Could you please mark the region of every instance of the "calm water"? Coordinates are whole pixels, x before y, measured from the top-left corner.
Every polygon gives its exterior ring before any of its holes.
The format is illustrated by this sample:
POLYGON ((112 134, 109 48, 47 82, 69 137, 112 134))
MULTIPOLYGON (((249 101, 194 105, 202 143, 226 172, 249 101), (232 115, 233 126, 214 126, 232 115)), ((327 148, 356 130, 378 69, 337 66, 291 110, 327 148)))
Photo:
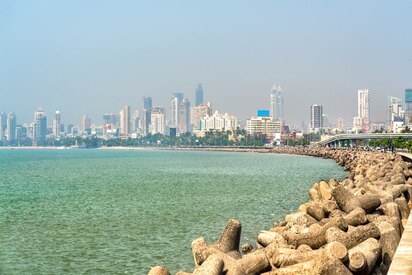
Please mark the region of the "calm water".
POLYGON ((0 274, 147 274, 150 267, 159 264, 168 266, 173 273, 179 270, 192 271, 191 241, 203 235, 209 243, 216 239, 229 218, 239 219, 242 224, 242 243, 249 241, 254 245, 258 230, 269 228, 274 221, 295 210, 299 205, 307 200, 309 186, 320 179, 343 178, 347 175, 340 167, 330 160, 299 156, 245 153, 103 150, 0 150, 0 274))

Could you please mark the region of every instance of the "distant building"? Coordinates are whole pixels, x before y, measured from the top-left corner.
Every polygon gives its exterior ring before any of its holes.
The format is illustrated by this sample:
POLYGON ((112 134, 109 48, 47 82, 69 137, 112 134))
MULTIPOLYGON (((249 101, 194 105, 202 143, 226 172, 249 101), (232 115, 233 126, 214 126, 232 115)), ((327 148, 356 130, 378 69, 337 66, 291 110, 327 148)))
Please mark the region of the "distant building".
POLYGON ((131 121, 131 131, 132 133, 136 133, 141 134, 141 129, 142 127, 140 118, 139 113, 138 111, 135 111, 132 116, 131 121))
POLYGON ((52 117, 52 133, 54 137, 60 137, 61 133, 61 116, 60 111, 56 110, 52 117))
POLYGON ((161 134, 165 135, 166 133, 166 119, 165 112, 164 108, 160 107, 154 107, 153 109, 152 107, 151 120, 151 134, 161 134))
POLYGON ((318 132, 322 130, 324 126, 323 123, 323 107, 320 105, 315 104, 310 107, 310 127, 313 132, 318 132))
POLYGON ((183 93, 174 93, 172 98, 171 101, 171 118, 170 125, 171 127, 175 127, 179 133, 181 132, 180 129, 180 117, 181 113, 180 110, 183 99, 183 93))
POLYGON ((91 132, 91 123, 92 125, 91 118, 86 114, 85 113, 82 117, 82 127, 81 129, 83 134, 88 134, 88 136, 91 132))
POLYGON ((406 122, 408 125, 412 124, 412 89, 405 89, 405 114, 406 122))
POLYGON ((47 119, 46 114, 42 108, 39 108, 34 114, 34 130, 33 128, 34 133, 33 138, 34 136, 34 143, 36 146, 43 145, 45 144, 47 132, 47 119))
POLYGON ((6 131, 7 141, 11 143, 15 141, 16 139, 16 117, 14 113, 12 112, 10 112, 7 116, 7 127, 6 131))
POLYGON ((7 121, 7 114, 4 112, 0 112, 0 141, 5 140, 6 138, 7 121))
MULTIPOLYGON (((256 117, 252 117, 246 120, 246 126, 245 131, 246 129, 247 134, 254 136, 264 136, 268 139, 272 139, 274 138, 275 130, 275 123, 272 118, 273 117, 268 116, 262 117, 263 116, 258 116, 256 117)), ((281 125, 282 125, 280 120, 278 120, 277 130, 280 132, 281 130, 281 125)))
POLYGON ((203 89, 201 84, 199 83, 195 91, 195 98, 196 98, 195 102, 195 106, 199 106, 199 105, 203 104, 203 89))
POLYGON ((186 98, 184 98, 181 103, 180 105, 179 112, 180 112, 179 117, 179 127, 180 133, 184 133, 191 132, 191 123, 190 116, 191 118, 190 111, 190 103, 188 99, 186 98))
POLYGON ((395 97, 389 96, 388 99, 387 120, 387 128, 388 132, 397 132, 399 128, 405 124, 405 112, 403 109, 403 103, 401 99, 395 97))
POLYGON ((344 119, 341 117, 339 117, 337 121, 337 130, 340 132, 344 132, 345 130, 344 119))
POLYGON ((191 122, 193 125, 193 132, 197 132, 201 131, 201 124, 200 126, 201 119, 202 119, 207 116, 211 116, 212 114, 212 107, 210 102, 206 103, 208 104, 201 104, 193 107, 191 113, 191 122))
POLYGON ((119 122, 120 122, 120 118, 119 114, 111 113, 105 113, 103 116, 103 122, 105 126, 110 125, 112 129, 113 128, 118 128, 120 127, 119 122))
POLYGON ((284 116, 283 95, 283 91, 281 87, 274 84, 271 90, 270 99, 270 113, 273 119, 273 121, 279 120, 283 121, 284 120, 284 116))
POLYGON ((210 116, 208 115, 206 116, 200 120, 200 127, 202 132, 215 131, 233 131, 237 129, 237 118, 234 116, 230 115, 226 113, 222 114, 217 111, 212 115, 210 116))
POLYGON ((152 98, 150 97, 144 97, 143 100, 144 105, 143 116, 143 134, 146 135, 149 133, 150 133, 151 117, 152 102, 152 98))
POLYGON ((369 120, 370 116, 369 109, 369 90, 367 89, 361 89, 359 90, 358 91, 358 116, 353 118, 353 127, 356 132, 362 131, 363 132, 368 132, 369 130, 369 126, 370 122, 369 120))
POLYGON ((130 106, 124 106, 124 108, 119 112, 120 116, 120 136, 123 138, 127 138, 130 133, 130 106))

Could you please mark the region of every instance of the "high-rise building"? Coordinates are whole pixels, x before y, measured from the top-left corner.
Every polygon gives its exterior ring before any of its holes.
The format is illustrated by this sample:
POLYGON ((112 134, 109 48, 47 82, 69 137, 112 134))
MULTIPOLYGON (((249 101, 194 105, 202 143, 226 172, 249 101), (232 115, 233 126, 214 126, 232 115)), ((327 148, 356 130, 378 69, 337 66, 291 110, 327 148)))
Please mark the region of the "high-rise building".
POLYGON ((7 116, 7 127, 6 131, 7 141, 12 142, 14 142, 16 138, 16 117, 14 113, 12 112, 10 112, 7 116))
POLYGON ((412 90, 411 88, 409 89, 405 89, 405 112, 406 122, 408 125, 412 123, 412 90))
POLYGON ((166 121, 165 112, 164 108, 160 107, 154 107, 153 109, 152 107, 151 122, 151 134, 161 134, 165 135, 166 133, 166 121))
POLYGON ((7 121, 7 114, 4 112, 0 112, 0 141, 5 140, 6 138, 7 121))
POLYGON ((388 95, 388 100, 387 121, 387 130, 390 132, 397 132, 397 128, 399 128, 399 126, 403 126, 405 122, 405 112, 403 109, 403 103, 401 99, 395 97, 389 96, 388 95))
POLYGON ((195 96, 196 100, 195 103, 196 105, 194 106, 198 106, 202 104, 203 104, 203 89, 201 84, 199 83, 195 91, 195 96))
POLYGON ((82 119, 82 129, 81 129, 84 135, 85 134, 90 134, 91 132, 91 119, 87 114, 83 114, 82 119))
POLYGON ((358 114, 357 118, 354 118, 354 127, 356 131, 362 130, 364 132, 368 132, 369 130, 369 116, 370 118, 369 111, 369 90, 367 89, 362 89, 358 90, 358 114), (356 121, 356 126, 355 124, 356 121))
POLYGON ((180 119, 181 111, 180 113, 181 104, 183 100, 183 93, 181 93, 177 92, 179 93, 174 93, 172 98, 171 101, 171 119, 170 123, 171 127, 178 129, 179 134, 181 131, 179 130, 180 126, 180 119))
POLYGON ((283 89, 278 85, 274 84, 272 87, 270 97, 270 113, 274 121, 279 120, 283 121, 284 119, 283 95, 283 89))
POLYGON ((60 111, 57 110, 53 115, 52 120, 52 132, 54 137, 59 137, 61 134, 61 115, 60 111))
POLYGON ((133 114, 131 120, 130 127, 131 127, 130 131, 133 133, 136 133, 141 134, 141 122, 139 114, 139 111, 136 110, 133 114))
POLYGON ((130 133, 130 106, 125 106, 120 112, 120 133, 121 137, 126 138, 127 138, 130 133))
MULTIPOLYGON (((246 120, 246 127, 245 129, 248 135, 257 136, 264 136, 269 140, 273 139, 275 134, 275 124, 273 119, 271 116, 263 115, 258 112, 258 114, 256 117, 252 117, 246 120)), ((280 123, 280 127, 278 127, 277 131, 281 132, 281 122, 278 120, 276 121, 280 123)))
POLYGON ((310 124, 311 130, 315 132, 319 132, 323 127, 323 107, 320 105, 315 104, 310 107, 310 124))
POLYGON ((114 129, 119 128, 119 120, 120 122, 119 114, 111 113, 105 113, 103 116, 103 122, 105 127, 109 127, 110 129, 114 129))
POLYGON ((34 136, 34 143, 36 146, 43 145, 45 144, 47 132, 47 121, 46 114, 42 108, 39 108, 34 114, 34 136))
POLYGON ((179 112, 180 112, 179 116, 180 120, 179 123, 179 127, 180 133, 184 133, 191 132, 190 110, 190 103, 188 99, 186 98, 184 98, 181 103, 180 105, 179 112))
POLYGON ((207 115, 210 116, 212 115, 212 107, 210 102, 206 103, 208 104, 201 104, 192 108, 191 115, 192 117, 191 122, 193 125, 193 131, 196 132, 200 131, 201 130, 200 123, 201 119, 207 116, 207 115))
POLYGON ((344 119, 341 117, 339 117, 337 121, 337 128, 339 132, 343 132, 345 130, 344 125, 344 119))
POLYGON ((233 131, 237 129, 237 118, 234 116, 230 115, 226 113, 224 114, 220 113, 217 111, 210 116, 208 114, 207 116, 201 119, 200 123, 201 131, 205 132, 210 131, 233 131))
POLYGON ((150 133, 151 117, 152 102, 152 98, 150 97, 145 97, 143 98, 144 104, 143 117, 143 134, 146 135, 150 133))

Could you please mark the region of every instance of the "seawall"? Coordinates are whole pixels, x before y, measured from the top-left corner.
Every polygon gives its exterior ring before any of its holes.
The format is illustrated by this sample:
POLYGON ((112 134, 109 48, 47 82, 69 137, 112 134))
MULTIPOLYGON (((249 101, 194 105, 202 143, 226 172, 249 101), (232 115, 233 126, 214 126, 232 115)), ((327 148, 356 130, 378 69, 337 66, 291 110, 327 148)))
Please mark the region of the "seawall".
MULTIPOLYGON (((412 164, 402 160, 401 156, 387 153, 358 151, 354 150, 336 150, 320 148, 305 148, 279 147, 279 148, 250 151, 305 155, 332 159, 349 171, 349 176, 343 181, 333 180, 315 183, 309 191, 310 200, 299 207, 297 211, 286 216, 284 220, 276 222, 273 227, 259 232, 256 243, 240 244, 241 223, 236 220, 229 220, 217 242, 209 244, 202 236, 191 243, 194 260, 194 272, 178 272, 179 275, 198 274, 371 274, 387 274, 403 232, 411 209, 412 174, 412 164)), ((166 267, 155 267, 149 271, 149 275, 169 273, 166 267)), ((231 149, 226 151, 239 151, 231 149)))

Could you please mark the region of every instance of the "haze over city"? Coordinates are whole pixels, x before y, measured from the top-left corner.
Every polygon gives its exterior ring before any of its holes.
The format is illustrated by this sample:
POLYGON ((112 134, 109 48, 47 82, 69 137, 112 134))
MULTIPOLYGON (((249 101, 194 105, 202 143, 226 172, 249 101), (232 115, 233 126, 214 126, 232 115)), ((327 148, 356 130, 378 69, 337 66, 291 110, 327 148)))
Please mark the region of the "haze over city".
POLYGON ((1 1, 0 6, 0 110, 17 113, 19 122, 31 122, 36 109, 41 105, 49 115, 56 110, 60 110, 65 123, 80 123, 81 115, 85 113, 99 122, 105 112, 117 112, 125 105, 130 105, 133 110, 142 108, 143 96, 152 96, 153 104, 170 108, 170 100, 174 92, 182 92, 193 102, 197 83, 202 83, 206 101, 211 101, 215 110, 230 113, 243 120, 254 115, 257 109, 268 109, 270 90, 274 82, 281 85, 284 93, 285 119, 289 125, 300 125, 303 120, 308 124, 310 104, 321 104, 333 123, 341 116, 349 126, 356 114, 357 90, 367 88, 370 92, 370 104, 371 120, 384 120, 388 95, 402 98, 405 88, 412 88, 412 38, 410 34, 412 2, 408 1, 348 1, 340 2, 318 1, 261 1, 257 2, 241 1, 174 2, 160 1, 141 2, 129 1, 1 1))

